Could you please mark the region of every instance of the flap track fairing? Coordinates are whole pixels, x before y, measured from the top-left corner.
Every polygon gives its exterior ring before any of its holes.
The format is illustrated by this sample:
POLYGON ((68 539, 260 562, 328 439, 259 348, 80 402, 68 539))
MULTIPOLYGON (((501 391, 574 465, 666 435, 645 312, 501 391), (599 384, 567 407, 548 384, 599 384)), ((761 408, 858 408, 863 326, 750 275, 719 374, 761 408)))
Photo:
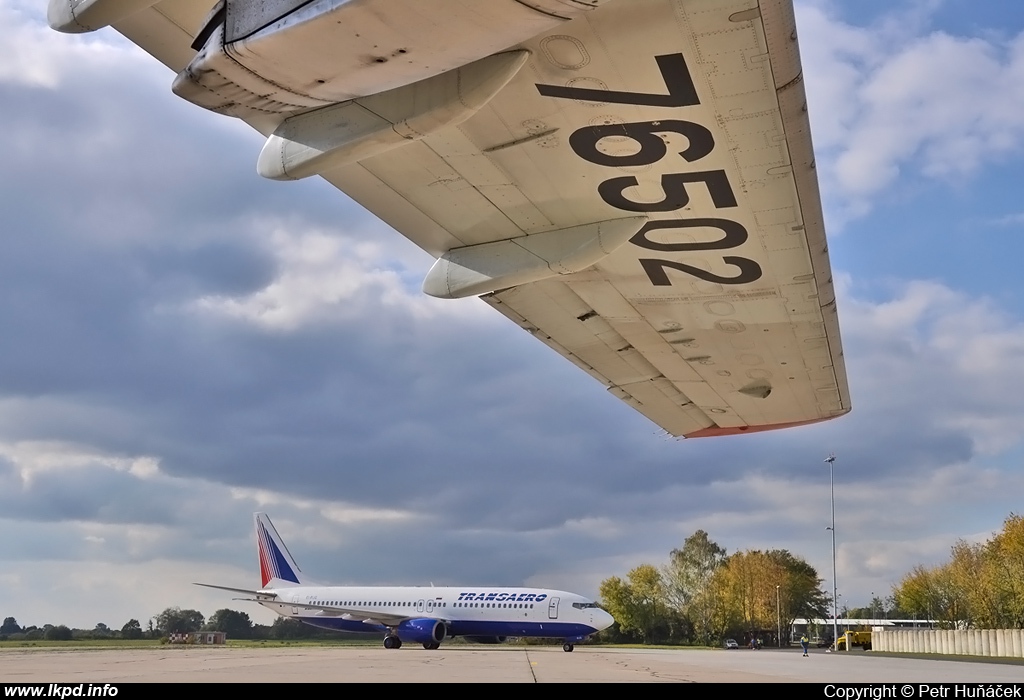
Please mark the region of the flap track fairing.
POLYGON ((285 120, 268 140, 259 156, 257 171, 264 177, 277 180, 288 180, 304 178, 373 156, 463 122, 480 109, 511 80, 528 59, 528 51, 514 51, 494 55, 436 76, 375 95, 334 105, 298 115, 285 120))
POLYGON ((460 298, 483 294, 552 277, 581 271, 595 264, 625 243, 647 222, 646 217, 631 217, 600 222, 453 249, 437 260, 428 273, 423 284, 423 293, 440 298, 460 298))

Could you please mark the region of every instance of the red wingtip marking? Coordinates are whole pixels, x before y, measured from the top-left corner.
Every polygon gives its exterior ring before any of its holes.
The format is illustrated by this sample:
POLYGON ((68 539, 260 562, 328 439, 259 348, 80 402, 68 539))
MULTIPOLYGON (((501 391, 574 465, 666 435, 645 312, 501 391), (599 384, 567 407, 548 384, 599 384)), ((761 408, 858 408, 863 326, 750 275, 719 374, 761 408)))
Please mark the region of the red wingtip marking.
POLYGON ((713 437, 751 433, 802 426, 829 420, 834 416, 829 417, 819 418, 803 421, 752 426, 724 427, 712 427, 706 428, 684 435, 685 438, 713 437))

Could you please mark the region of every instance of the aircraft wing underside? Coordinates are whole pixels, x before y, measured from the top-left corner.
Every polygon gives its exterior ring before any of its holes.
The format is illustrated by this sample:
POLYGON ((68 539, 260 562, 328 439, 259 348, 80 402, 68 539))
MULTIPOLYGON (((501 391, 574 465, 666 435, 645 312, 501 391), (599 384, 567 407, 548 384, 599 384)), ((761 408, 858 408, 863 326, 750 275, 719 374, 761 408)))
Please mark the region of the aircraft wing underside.
MULTIPOLYGON (((281 126, 290 113, 228 108, 277 142, 260 156, 260 173, 282 178, 318 173, 439 260, 427 277, 424 290, 439 297, 478 296, 608 387, 609 391, 673 435, 695 437, 769 429, 829 419, 849 412, 850 404, 803 88, 792 0, 611 0, 570 20, 475 64, 489 93, 472 105, 440 100, 451 125, 425 128, 396 147, 348 143, 349 161, 316 160, 289 148, 308 125, 281 126)), ((178 72, 197 56, 191 44, 210 13, 211 0, 165 0, 115 23, 117 30, 178 72)), ((431 4, 474 5, 472 0, 431 0, 431 4)), ((459 88, 473 76, 459 73, 459 88)), ((404 99, 399 87, 390 105, 404 99)))

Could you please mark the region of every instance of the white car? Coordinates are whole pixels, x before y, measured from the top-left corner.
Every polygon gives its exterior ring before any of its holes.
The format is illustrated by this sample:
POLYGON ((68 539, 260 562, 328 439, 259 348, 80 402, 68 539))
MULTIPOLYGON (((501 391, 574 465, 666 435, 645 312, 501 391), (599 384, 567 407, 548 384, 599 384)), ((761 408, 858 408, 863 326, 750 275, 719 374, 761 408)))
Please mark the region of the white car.
POLYGON ((724 645, 726 649, 738 649, 739 647, 738 643, 733 639, 726 639, 724 645))

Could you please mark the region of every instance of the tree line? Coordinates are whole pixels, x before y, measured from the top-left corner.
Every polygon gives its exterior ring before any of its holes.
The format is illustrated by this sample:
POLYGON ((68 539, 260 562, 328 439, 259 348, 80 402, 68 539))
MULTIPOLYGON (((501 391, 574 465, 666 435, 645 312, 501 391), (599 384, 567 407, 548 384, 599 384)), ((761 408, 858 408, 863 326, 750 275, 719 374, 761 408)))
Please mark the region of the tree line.
POLYGON ((788 630, 796 618, 820 618, 826 615, 830 598, 821 588, 822 580, 810 563, 786 550, 747 550, 729 555, 701 529, 684 541, 682 548, 673 550, 666 565, 643 564, 631 570, 625 580, 615 576, 605 580, 600 585, 601 604, 612 614, 617 623, 601 634, 607 641, 716 645, 726 638, 748 640, 753 637, 775 642, 777 627, 788 630))
POLYGON ((185 633, 203 631, 224 631, 229 639, 265 639, 269 640, 331 638, 340 638, 337 633, 312 627, 293 619, 279 617, 270 625, 254 624, 246 613, 225 608, 218 610, 207 619, 197 610, 172 607, 151 618, 145 627, 136 619, 131 619, 119 629, 109 627, 103 623, 98 623, 93 629, 74 629, 64 625, 20 626, 14 617, 6 617, 0 627, 0 641, 27 641, 44 640, 51 641, 125 639, 130 640, 151 639, 156 640, 163 639, 174 633, 185 633))
POLYGON ((949 561, 934 567, 916 566, 894 586, 893 597, 900 608, 921 619, 936 620, 942 627, 968 629, 997 629, 1024 628, 1024 517, 1012 513, 1004 522, 1002 530, 984 544, 972 544, 960 539, 952 546, 949 561))

